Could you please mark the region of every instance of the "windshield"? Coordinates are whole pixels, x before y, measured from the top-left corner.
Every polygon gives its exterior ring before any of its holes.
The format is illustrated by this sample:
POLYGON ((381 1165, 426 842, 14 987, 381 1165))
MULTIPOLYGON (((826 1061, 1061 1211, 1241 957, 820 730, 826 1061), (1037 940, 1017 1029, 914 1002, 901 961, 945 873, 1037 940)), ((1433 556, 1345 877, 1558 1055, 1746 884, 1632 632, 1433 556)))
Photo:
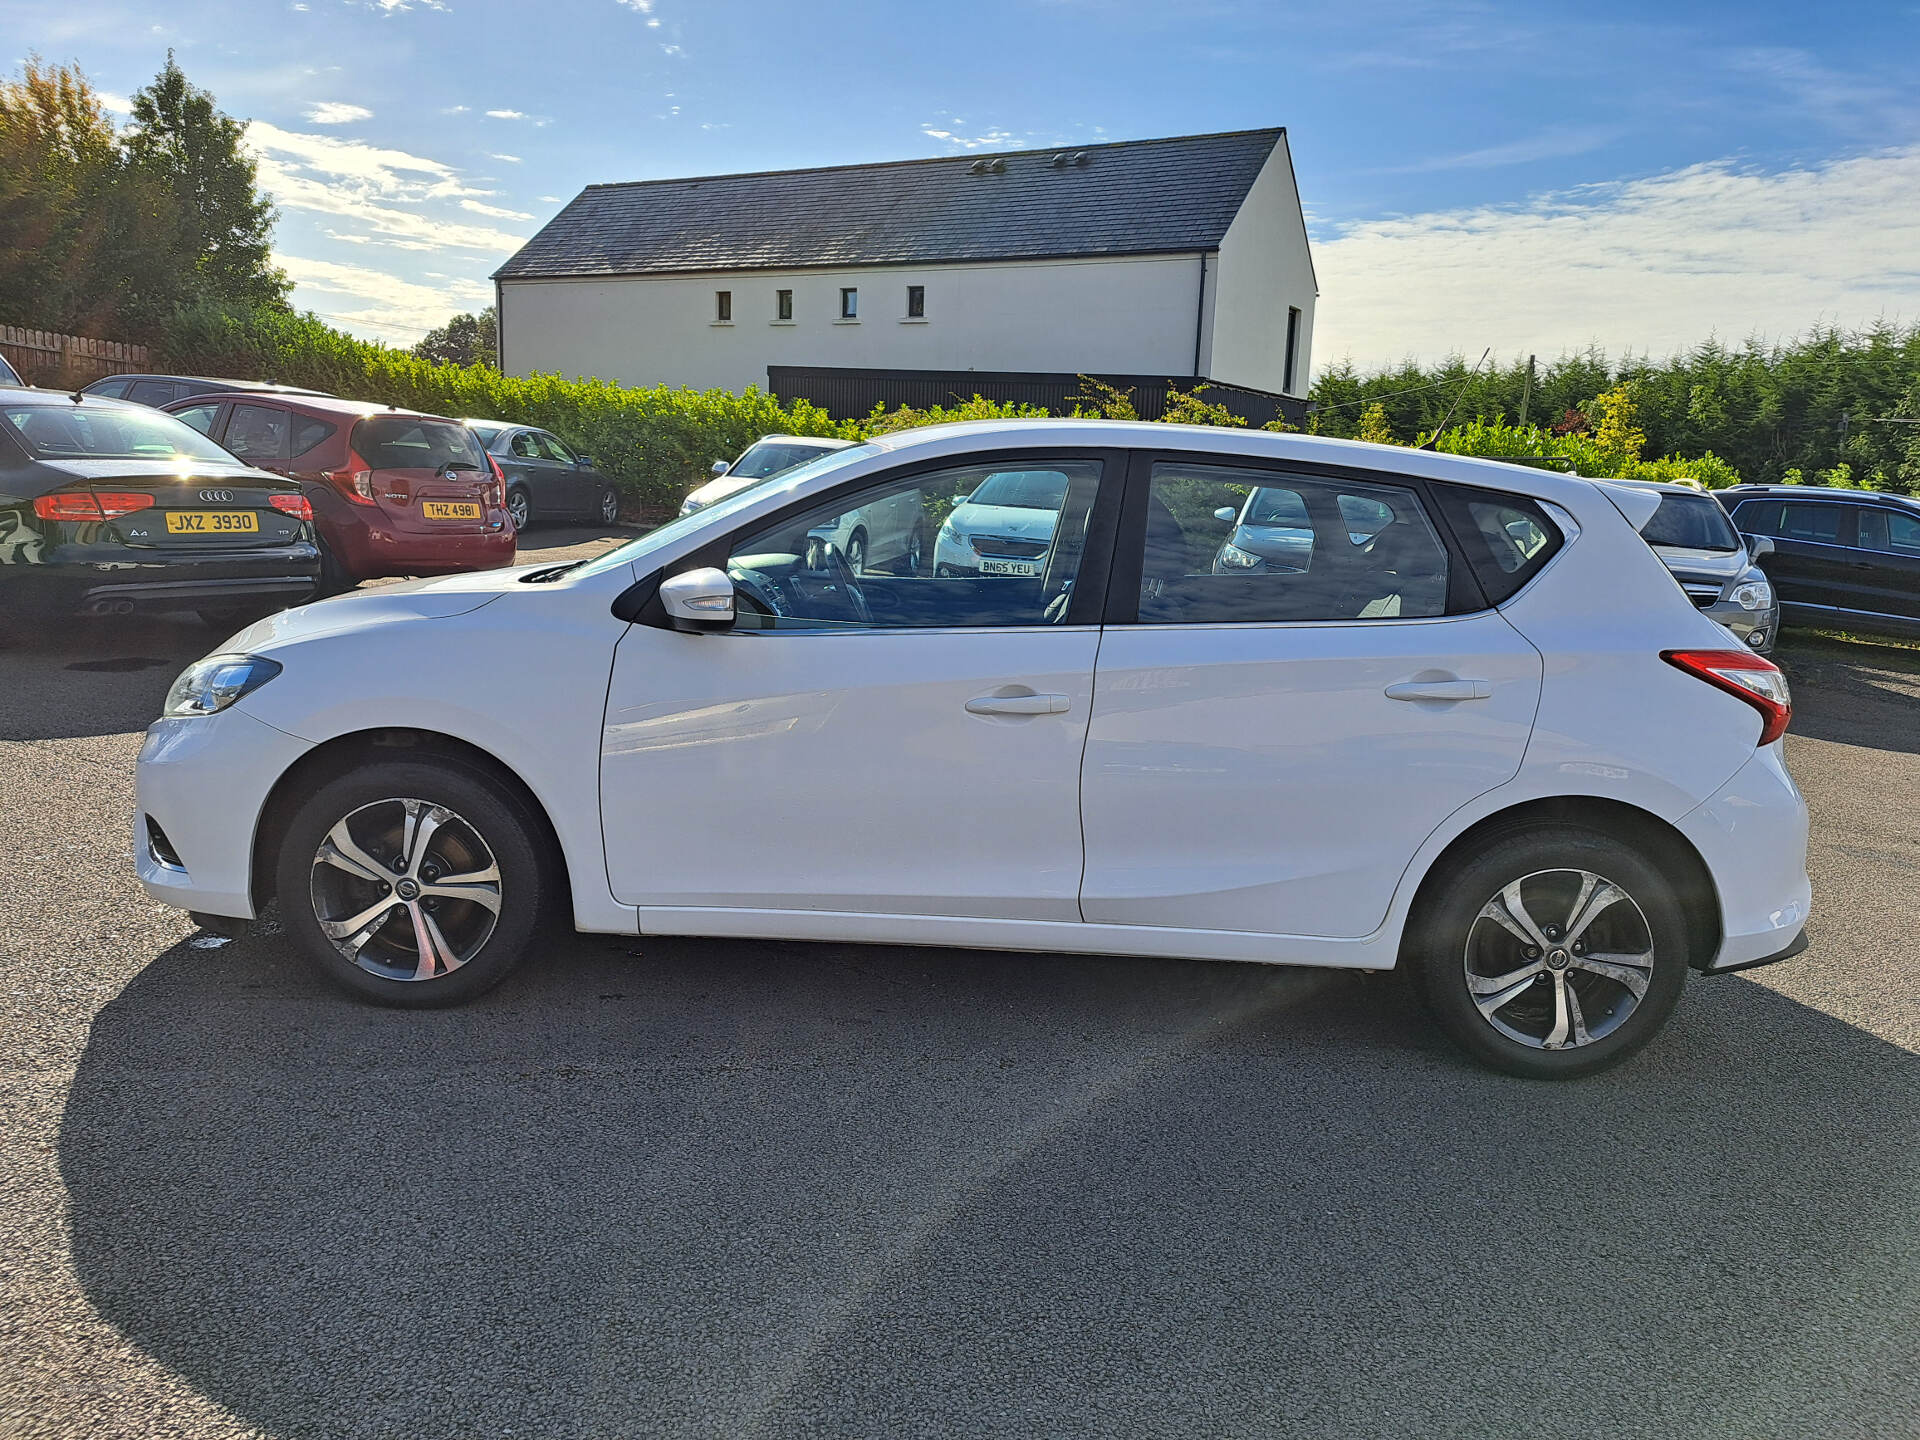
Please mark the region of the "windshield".
POLYGON ((749 485, 709 506, 665 524, 580 566, 578 574, 596 574, 621 565, 642 563, 648 555, 686 535, 760 502, 771 490, 789 490, 805 482, 884 453, 882 446, 868 443, 823 453, 811 462, 780 476, 778 486, 749 485))
POLYGON ((1730 521, 1717 501, 1705 495, 1685 495, 1670 493, 1663 496, 1655 515, 1642 530, 1643 538, 1652 545, 1730 553, 1741 548, 1741 543, 1730 521))
POLYGON ((758 479, 774 477, 807 463, 826 453, 820 446, 781 442, 760 442, 750 447, 727 472, 730 476, 758 479))
POLYGON ((1067 476, 1057 471, 1013 471, 991 475, 974 490, 966 502, 975 505, 1057 511, 1063 507, 1068 486, 1067 476))
POLYGON ((1304 500, 1297 492, 1282 488, 1263 487, 1255 491, 1243 522, 1248 525, 1311 529, 1311 522, 1304 500))
POLYGON ((162 462, 185 460, 235 465, 243 462, 196 430, 172 416, 150 409, 123 409, 115 404, 61 404, 0 406, 6 424, 36 456, 47 459, 135 459, 162 462))
POLYGON ((453 422, 395 414, 366 417, 355 425, 350 446, 373 471, 403 469, 485 469, 478 443, 466 426, 453 422))

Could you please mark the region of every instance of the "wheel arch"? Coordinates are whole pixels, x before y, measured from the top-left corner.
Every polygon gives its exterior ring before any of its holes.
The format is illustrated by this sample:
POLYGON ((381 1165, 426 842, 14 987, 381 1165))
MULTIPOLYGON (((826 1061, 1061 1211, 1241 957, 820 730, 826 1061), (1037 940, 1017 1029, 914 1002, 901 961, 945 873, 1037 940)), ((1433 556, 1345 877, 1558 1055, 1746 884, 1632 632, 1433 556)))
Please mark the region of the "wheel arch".
POLYGON ((571 912, 571 880, 566 854, 547 810, 529 785, 509 766, 483 748, 444 733, 412 727, 380 727, 338 735, 301 755, 275 782, 261 810, 251 856, 250 891, 256 915, 275 894, 275 875, 281 842, 301 802, 324 784, 370 761, 407 758, 437 760, 462 768, 504 788, 524 809, 535 825, 537 845, 551 869, 562 914, 571 912))
POLYGON ((1708 866, 1692 843, 1671 823, 1635 805, 1599 796, 1567 795, 1527 800, 1481 818, 1450 840, 1427 868, 1408 909, 1400 943, 1403 956, 1410 937, 1420 933, 1424 912, 1444 888, 1449 874, 1464 859, 1497 838, 1533 828, 1572 827, 1596 831, 1646 854, 1673 883, 1688 929, 1689 962, 1695 969, 1704 969, 1718 953, 1723 935, 1720 897, 1708 866))

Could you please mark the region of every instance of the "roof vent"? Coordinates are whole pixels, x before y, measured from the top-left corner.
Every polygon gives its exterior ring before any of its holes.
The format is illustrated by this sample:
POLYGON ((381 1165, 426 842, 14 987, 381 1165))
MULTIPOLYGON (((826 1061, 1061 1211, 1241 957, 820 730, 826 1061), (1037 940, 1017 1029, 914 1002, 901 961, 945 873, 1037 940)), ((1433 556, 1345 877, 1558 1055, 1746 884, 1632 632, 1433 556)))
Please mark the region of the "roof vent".
POLYGON ((1056 152, 1051 158, 1050 165, 1055 168, 1064 168, 1070 161, 1071 157, 1070 152, 1056 152))
POLYGON ((1074 153, 1071 160, 1071 164, 1075 166, 1085 166, 1090 162, 1090 157, 1087 151, 1082 150, 1074 153))
POLYGON ((990 173, 999 174, 1005 174, 1007 166, 1004 158, 995 158, 988 166, 990 173))
POLYGON ((988 163, 985 159, 980 159, 971 163, 968 168, 970 174, 983 174, 987 173, 988 163))

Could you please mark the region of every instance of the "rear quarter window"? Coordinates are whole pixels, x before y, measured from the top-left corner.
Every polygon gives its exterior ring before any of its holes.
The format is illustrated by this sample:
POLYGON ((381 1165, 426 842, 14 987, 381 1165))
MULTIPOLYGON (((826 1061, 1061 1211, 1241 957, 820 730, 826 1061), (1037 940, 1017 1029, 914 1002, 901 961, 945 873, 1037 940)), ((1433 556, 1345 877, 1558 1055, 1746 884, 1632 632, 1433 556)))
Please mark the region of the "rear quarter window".
POLYGON ((1548 563, 1564 542, 1564 537, 1539 505, 1523 496, 1436 483, 1432 491, 1447 519, 1488 602, 1497 606, 1519 591, 1548 563))

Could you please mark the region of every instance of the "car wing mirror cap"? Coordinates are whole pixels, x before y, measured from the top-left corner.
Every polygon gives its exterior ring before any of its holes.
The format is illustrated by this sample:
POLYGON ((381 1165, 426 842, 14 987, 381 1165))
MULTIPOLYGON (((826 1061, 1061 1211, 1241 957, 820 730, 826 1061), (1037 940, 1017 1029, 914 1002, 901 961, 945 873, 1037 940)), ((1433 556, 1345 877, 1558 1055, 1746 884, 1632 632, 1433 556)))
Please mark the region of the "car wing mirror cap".
POLYGON ((710 474, 717 476, 726 474, 729 468, 729 462, 722 460, 717 460, 710 465, 710 474))
POLYGON ((1742 535, 1751 559, 1757 561, 1776 552, 1772 537, 1752 535, 1742 535))
POLYGON ((726 632, 734 626, 736 615, 735 589, 732 581, 722 569, 706 567, 672 576, 662 581, 657 595, 671 629, 692 633, 726 632))

